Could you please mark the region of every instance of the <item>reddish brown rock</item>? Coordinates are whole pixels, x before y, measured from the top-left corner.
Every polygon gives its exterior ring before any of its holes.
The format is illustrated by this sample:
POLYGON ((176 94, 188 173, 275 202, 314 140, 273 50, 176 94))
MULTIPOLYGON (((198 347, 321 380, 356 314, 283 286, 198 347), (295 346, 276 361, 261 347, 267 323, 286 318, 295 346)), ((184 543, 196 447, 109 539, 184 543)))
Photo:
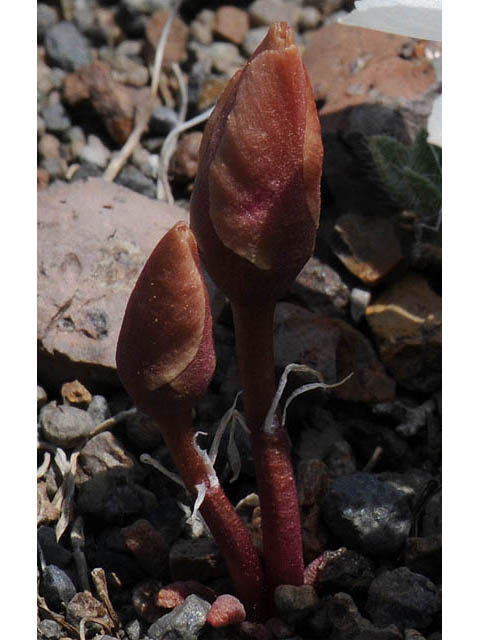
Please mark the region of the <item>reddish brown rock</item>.
POLYGON ((41 167, 37 168, 37 191, 41 191, 47 188, 49 183, 50 177, 49 173, 48 172, 45 168, 41 167))
POLYGON ((216 628, 240 624, 246 619, 246 612, 244 606, 234 595, 224 594, 218 597, 213 603, 208 613, 207 621, 211 626, 216 628))
POLYGON ((339 245, 333 248, 334 252, 350 272, 359 278, 363 283, 373 286, 385 279, 393 270, 399 266, 403 259, 401 245, 396 235, 391 221, 381 217, 363 216, 354 213, 341 216, 335 224, 335 229, 341 241, 339 245))
POLYGON ((113 79, 111 67, 107 63, 96 61, 94 63, 66 77, 64 85, 64 98, 68 104, 73 105, 82 100, 89 100, 93 108, 99 116, 112 139, 119 144, 123 144, 128 138, 134 126, 135 102, 127 88, 113 79))
POLYGON ((441 377, 441 299, 430 287, 424 278, 416 274, 409 274, 400 281, 391 286, 368 306, 366 312, 367 321, 376 342, 382 362, 398 383, 412 390, 430 392, 439 388, 441 377))
POLYGON ((416 58, 408 60, 401 57, 402 47, 409 41, 407 37, 356 27, 352 27, 335 23, 325 25, 314 34, 305 50, 303 58, 312 83, 315 99, 326 101, 319 114, 326 115, 350 106, 378 100, 379 95, 394 98, 412 99, 425 93, 435 81, 434 67, 427 61, 416 58))
POLYGON ((342 399, 354 402, 376 403, 394 399, 395 383, 386 373, 368 340, 358 331, 342 320, 310 312, 300 307, 286 303, 277 304, 275 319, 275 361, 277 366, 283 368, 288 364, 294 362, 307 365, 320 372, 327 383, 338 382, 353 372, 353 376, 343 384, 331 390, 332 394, 342 399))
POLYGON ((309 562, 323 552, 329 535, 324 529, 320 517, 320 503, 328 488, 328 467, 320 460, 311 458, 300 462, 297 469, 297 489, 302 531, 302 539, 305 562, 309 562))
POLYGON ((249 28, 249 18, 246 12, 234 6, 227 5, 221 7, 216 11, 213 29, 214 33, 219 37, 237 44, 241 44, 245 35, 249 28))
POLYGON ((156 621, 164 613, 163 609, 156 606, 155 601, 157 595, 162 585, 156 580, 150 579, 137 584, 132 593, 132 602, 137 615, 150 624, 156 621))
POLYGON ((200 146, 202 138, 202 132, 192 132, 184 135, 180 140, 170 162, 169 171, 175 180, 183 183, 192 181, 196 176, 198 168, 198 159, 200 146))
POLYGON ((142 267, 159 239, 178 221, 187 219, 187 212, 179 208, 155 201, 118 185, 91 177, 88 181, 50 187, 38 194, 38 362, 41 384, 58 388, 66 380, 78 379, 93 392, 119 385, 115 363, 116 342, 127 301, 142 267))
POLYGON ((206 109, 216 101, 227 85, 229 81, 228 78, 221 76, 208 76, 200 90, 197 105, 199 110, 202 111, 206 109))
POLYGON ((194 594, 211 603, 215 600, 216 596, 215 592, 210 588, 194 580, 187 580, 185 581, 178 581, 165 586, 159 590, 155 600, 156 606, 161 608, 172 609, 182 604, 189 595, 194 594))
POLYGON ((139 519, 131 525, 121 530, 124 540, 126 548, 131 552, 142 567, 146 572, 153 576, 160 574, 168 558, 168 546, 161 533, 148 521, 144 519, 139 519))
MULTIPOLYGON (((178 63, 186 60, 187 55, 186 50, 186 45, 189 29, 179 17, 175 17, 168 37, 163 60, 163 65, 168 65, 174 62, 178 63)), ((159 10, 153 14, 146 27, 145 59, 148 65, 153 64, 155 56, 156 49, 164 27, 170 13, 169 11, 159 10)))

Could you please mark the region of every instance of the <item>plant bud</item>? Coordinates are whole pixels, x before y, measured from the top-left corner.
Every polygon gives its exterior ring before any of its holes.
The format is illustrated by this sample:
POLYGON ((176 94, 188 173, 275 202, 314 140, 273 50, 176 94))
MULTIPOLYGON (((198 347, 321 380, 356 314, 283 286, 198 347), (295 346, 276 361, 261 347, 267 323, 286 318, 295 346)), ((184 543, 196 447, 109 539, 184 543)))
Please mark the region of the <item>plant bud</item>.
POLYGON ((208 271, 225 294, 238 304, 256 304, 277 299, 292 282, 312 253, 320 215, 320 185, 323 157, 320 124, 311 86, 291 29, 286 23, 274 23, 265 38, 243 68, 235 74, 221 96, 205 130, 200 151, 199 166, 191 202, 191 224, 208 271))
POLYGON ((215 367, 215 356, 212 337, 212 325, 208 294, 199 269, 198 253, 194 236, 186 224, 178 222, 160 241, 147 261, 139 277, 128 302, 118 340, 116 358, 118 373, 124 387, 134 400, 139 409, 153 417, 185 410, 191 407, 208 386, 215 367))

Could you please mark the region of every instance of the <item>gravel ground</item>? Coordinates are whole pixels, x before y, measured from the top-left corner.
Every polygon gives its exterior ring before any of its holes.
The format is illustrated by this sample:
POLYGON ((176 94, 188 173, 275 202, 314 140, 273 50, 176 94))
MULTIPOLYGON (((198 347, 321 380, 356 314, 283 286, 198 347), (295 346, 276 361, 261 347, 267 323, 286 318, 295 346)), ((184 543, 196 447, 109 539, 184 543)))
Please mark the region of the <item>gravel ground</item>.
MULTIPOLYGON (((396 206, 372 182, 365 197, 363 176, 349 170, 358 142, 355 126, 368 128, 367 115, 358 109, 338 135, 328 120, 322 121, 329 142, 320 231, 315 254, 277 309, 275 324, 278 375, 289 362, 300 361, 321 370, 330 383, 355 370, 354 378, 341 387, 302 395, 290 406, 287 421, 298 488, 306 565, 322 557, 320 565, 312 565, 310 583, 300 587, 283 586, 276 592, 277 617, 260 627, 246 622, 216 630, 206 622, 213 594, 232 593, 225 567, 215 544, 199 524, 188 519, 193 503, 180 487, 139 458, 144 453, 171 469, 169 457, 154 423, 136 411, 122 388, 106 389, 67 377, 59 387, 38 379, 38 639, 125 638, 129 640, 271 638, 345 640, 439 640, 441 636, 441 343, 439 315, 441 306, 441 260, 439 231, 417 224, 414 214, 396 206), (197 589, 175 608, 157 606, 154 599, 163 585, 193 579, 212 590, 197 589), (389 304, 405 310, 393 321, 382 316, 389 304), (421 318, 421 329, 404 323, 408 314, 421 318), (336 146, 341 138, 350 155, 347 161, 336 146), (345 171, 345 182, 338 188, 337 167, 345 171)), ((168 0, 71 1, 38 3, 38 189, 101 175, 111 170, 148 102, 156 42, 172 2, 168 0)), ((297 28, 299 44, 307 48, 315 32, 334 22, 352 3, 333 0, 286 2, 260 0, 231 3, 184 1, 167 50, 159 85, 160 100, 154 106, 141 141, 114 175, 115 182, 150 198, 171 196, 175 204, 187 209, 196 168, 203 121, 164 145, 172 128, 209 110, 235 70, 245 62, 273 20, 286 19, 297 28)), ((218 365, 210 389, 197 408, 195 420, 207 446, 239 387, 230 307, 221 302, 214 329, 218 365)), ((230 484, 231 470, 224 442, 216 463, 224 488, 260 546, 261 524, 249 442, 240 430, 235 437, 242 461, 239 477, 230 484)), ((416 101, 413 122, 425 121, 425 102, 416 101)), ((306 381, 299 375, 291 380, 290 390, 306 381)), ((401 54, 411 60, 415 43, 401 54)), ((395 114, 411 108, 394 103, 395 114)))

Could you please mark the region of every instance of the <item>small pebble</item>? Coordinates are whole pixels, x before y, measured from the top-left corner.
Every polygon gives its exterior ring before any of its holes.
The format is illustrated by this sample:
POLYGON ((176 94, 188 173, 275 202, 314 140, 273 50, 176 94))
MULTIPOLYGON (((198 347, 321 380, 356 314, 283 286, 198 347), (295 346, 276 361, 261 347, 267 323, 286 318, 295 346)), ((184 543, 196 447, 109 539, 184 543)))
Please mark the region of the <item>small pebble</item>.
POLYGON ((194 41, 204 45, 208 45, 212 43, 213 39, 212 31, 215 20, 215 12, 209 9, 202 9, 197 15, 190 25, 190 34, 194 41))
POLYGON ((193 181, 197 173, 200 147, 203 135, 201 131, 184 134, 179 140, 175 151, 170 161, 169 172, 178 182, 186 182, 193 181))
POLYGON ((432 622, 434 617, 440 611, 440 599, 436 586, 424 576, 414 573, 405 567, 400 567, 391 571, 387 571, 379 575, 372 583, 369 589, 366 607, 366 612, 375 624, 382 626, 394 624, 401 628, 410 627, 421 630, 428 628, 432 622))
POLYGON ((41 114, 44 120, 47 131, 61 134, 67 131, 71 127, 71 122, 65 110, 61 104, 52 104, 47 106, 42 110, 41 114))
POLYGON ((213 28, 215 35, 221 39, 227 40, 236 44, 241 44, 245 35, 249 27, 249 18, 247 13, 238 7, 232 6, 220 6, 216 13, 213 28))
POLYGON ((142 173, 134 166, 129 164, 122 169, 116 180, 117 183, 133 190, 152 199, 156 199, 156 186, 153 180, 149 178, 142 173))
POLYGON ((174 110, 164 105, 156 104, 152 111, 149 127, 151 132, 156 135, 167 135, 171 129, 178 125, 178 116, 174 110))
POLYGON ((37 408, 38 410, 42 408, 47 402, 48 401, 48 397, 46 392, 44 388, 39 385, 37 385, 37 408))
POLYGON ((304 30, 308 30, 315 29, 319 24, 322 18, 320 11, 316 7, 312 6, 305 6, 304 8, 303 6, 299 15, 299 28, 304 30))
POLYGON ((67 21, 63 21, 53 25, 46 30, 45 37, 45 47, 48 59, 55 65, 67 71, 74 71, 84 66, 88 65, 91 61, 91 56, 86 39, 84 37, 73 23, 67 21))
POLYGON ((45 134, 39 141, 38 146, 38 150, 43 159, 45 160, 58 158, 60 154, 60 141, 54 136, 50 134, 45 134))
POLYGON ((372 640, 404 640, 403 635, 395 624, 381 625, 381 628, 373 625, 371 621, 361 615, 351 596, 341 592, 334 595, 328 602, 328 615, 331 625, 333 625, 333 630, 329 638, 332 640, 343 640, 346 638, 372 640), (346 630, 348 635, 344 634, 346 630))
POLYGON ((242 603, 234 596, 227 594, 222 594, 213 603, 208 613, 207 622, 213 627, 223 627, 233 625, 237 625, 244 621, 246 617, 246 612, 242 603))
POLYGON ((95 165, 103 169, 107 167, 111 154, 111 153, 99 138, 94 135, 88 135, 87 143, 83 148, 80 155, 80 159, 95 165))
POLYGON ((40 593, 45 599, 49 607, 55 611, 61 611, 71 600, 76 595, 77 591, 71 579, 65 571, 54 565, 48 565, 42 573, 40 584, 40 593))
POLYGON ((406 540, 411 526, 412 518, 409 499, 403 492, 372 474, 362 473, 355 473, 348 476, 342 476, 334 479, 328 492, 322 502, 322 513, 328 527, 345 545, 370 555, 390 555, 398 552, 406 540))
POLYGON ((40 635, 39 640, 57 640, 63 636, 63 630, 61 625, 57 622, 49 619, 45 619, 40 621, 37 628, 40 635))
POLYGON ((88 389, 77 380, 71 382, 67 382, 62 385, 61 393, 64 403, 79 408, 85 408, 91 401, 92 397, 88 389))
POLYGON ((74 126, 69 129, 65 137, 69 140, 71 148, 71 152, 74 159, 78 159, 81 155, 83 148, 86 143, 86 139, 83 130, 78 126, 74 126))
POLYGON ((307 617, 319 606, 319 599, 316 593, 315 588, 311 585, 305 584, 300 586, 286 585, 280 585, 275 590, 275 605, 278 610, 280 617, 288 623, 294 623, 307 617))
POLYGON ((207 538, 201 538, 192 540, 177 540, 170 549, 170 569, 171 575, 174 580, 186 580, 195 579, 202 582, 207 580, 225 575, 226 571, 225 566, 221 558, 217 545, 213 539, 207 538))
POLYGON ((42 525, 37 529, 37 541, 42 550, 46 565, 55 565, 56 567, 65 568, 69 565, 72 559, 72 554, 63 546, 57 542, 54 528, 42 525))
POLYGON ((248 57, 252 55, 256 49, 265 37, 268 31, 268 27, 264 26, 256 27, 251 29, 246 33, 242 43, 242 48, 245 53, 248 57))
POLYGON ((128 527, 124 527, 121 531, 123 536, 126 548, 131 552, 142 567, 150 576, 157 577, 162 575, 168 561, 169 548, 166 542, 164 535, 154 527, 148 520, 141 519, 136 521, 128 527))
POLYGON ((159 159, 158 154, 151 153, 143 147, 137 146, 132 154, 132 163, 144 174, 148 177, 156 180, 158 173, 159 159))
POLYGON ((88 591, 84 591, 76 594, 69 602, 66 608, 66 620, 77 627, 83 618, 98 618, 107 623, 110 621, 106 610, 103 604, 98 600, 88 591))
POLYGON ((133 619, 125 623, 123 627, 126 634, 129 640, 140 640, 141 636, 143 635, 145 631, 144 626, 141 621, 137 619, 133 619))
POLYGON ((148 635, 151 640, 166 640, 169 638, 180 638, 183 640, 197 640, 200 632, 206 623, 208 613, 212 605, 195 595, 191 595, 186 598, 184 603, 176 608, 171 612, 161 617, 148 628, 148 635))
POLYGON ((280 22, 284 21, 294 28, 296 27, 300 13, 299 9, 294 2, 287 2, 283 0, 256 0, 250 4, 248 11, 253 25, 258 26, 269 25, 274 22, 280 22))
POLYGON ((57 402, 53 401, 43 407, 40 413, 40 424, 44 437, 50 442, 64 448, 69 449, 74 447, 78 444, 92 432, 94 425, 91 417, 87 412, 77 408, 66 405, 57 406, 57 402))
POLYGON ((58 14, 56 8, 52 7, 47 4, 43 3, 37 3, 37 41, 42 42, 44 38, 46 31, 55 24, 58 20, 58 14))
POLYGON ((68 169, 66 161, 62 158, 52 158, 41 161, 41 167, 47 171, 49 176, 50 180, 54 181, 58 179, 59 180, 63 180, 66 176, 68 169))
POLYGON ((94 395, 91 400, 88 407, 87 412, 91 417, 95 425, 96 426, 100 424, 109 418, 111 414, 108 403, 104 396, 100 395, 94 395))

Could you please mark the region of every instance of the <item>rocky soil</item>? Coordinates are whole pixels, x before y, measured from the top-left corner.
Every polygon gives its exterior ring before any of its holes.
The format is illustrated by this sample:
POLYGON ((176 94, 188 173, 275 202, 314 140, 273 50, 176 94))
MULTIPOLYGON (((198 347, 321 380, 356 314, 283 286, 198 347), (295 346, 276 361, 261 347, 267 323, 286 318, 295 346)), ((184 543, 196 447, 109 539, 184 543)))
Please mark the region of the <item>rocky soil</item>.
MULTIPOLYGON (((38 486, 38 639, 125 638, 130 640, 254 638, 304 640, 439 640, 441 636, 441 233, 413 212, 399 209, 381 187, 365 145, 367 137, 382 132, 408 144, 424 126, 440 86, 436 65, 438 45, 337 24, 337 18, 354 4, 340 0, 202 2, 184 1, 171 31, 159 84, 159 95, 140 141, 112 181, 107 174, 149 102, 154 52, 172 4, 169 0, 69 0, 38 4, 38 486), (281 586, 276 593, 277 617, 260 626, 232 617, 233 624, 214 629, 211 622, 219 595, 231 593, 225 567, 216 546, 200 524, 189 520, 193 503, 180 487, 145 461, 143 453, 172 469, 156 425, 135 410, 119 383, 113 358, 124 307, 139 271, 160 237, 178 220, 186 220, 204 121, 174 137, 168 154, 164 143, 171 130, 208 109, 275 20, 287 20, 297 31, 321 116, 325 147, 322 212, 316 250, 287 296, 278 304, 275 321, 277 374, 293 361, 319 370, 328 384, 353 374, 342 386, 301 395, 289 407, 287 420, 298 487, 308 579, 304 587, 281 586), (162 588, 179 581, 194 581, 182 596, 162 588)), ((218 365, 209 392, 197 407, 195 420, 206 448, 239 388, 230 306, 213 283, 209 282, 218 365)), ((237 470, 223 442, 217 461, 218 472, 231 499, 261 546, 261 519, 248 440, 240 429, 234 433, 242 464, 237 470)), ((311 379, 295 373, 285 394, 311 379)))

